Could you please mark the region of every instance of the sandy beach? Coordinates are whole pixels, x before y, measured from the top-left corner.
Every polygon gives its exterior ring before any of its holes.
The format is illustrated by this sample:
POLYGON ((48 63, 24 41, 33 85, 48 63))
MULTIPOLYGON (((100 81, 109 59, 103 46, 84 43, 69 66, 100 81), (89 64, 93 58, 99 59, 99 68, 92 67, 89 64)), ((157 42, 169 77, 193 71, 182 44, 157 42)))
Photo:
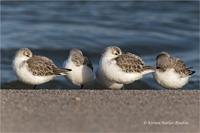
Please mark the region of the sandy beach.
POLYGON ((1 90, 1 132, 184 132, 199 132, 199 98, 200 90, 1 90))

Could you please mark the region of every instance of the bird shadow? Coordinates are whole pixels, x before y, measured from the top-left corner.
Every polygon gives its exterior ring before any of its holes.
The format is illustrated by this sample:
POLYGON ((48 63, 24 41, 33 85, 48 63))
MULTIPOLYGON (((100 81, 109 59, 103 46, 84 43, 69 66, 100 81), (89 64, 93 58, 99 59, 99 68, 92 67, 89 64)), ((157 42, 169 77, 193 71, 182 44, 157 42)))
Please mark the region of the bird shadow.
MULTIPOLYGON (((43 89, 56 90, 112 90, 107 88, 106 88, 101 85, 95 80, 91 82, 84 86, 84 88, 82 89, 78 86, 74 86, 68 83, 59 81, 57 80, 53 80, 47 83, 42 84, 37 86, 36 89, 34 89, 34 87, 33 85, 29 85, 22 83, 21 82, 17 80, 18 81, 14 81, 3 83, 1 85, 1 89, 6 89, 23 90, 27 90, 25 89, 31 90, 39 90, 43 89)), ((127 85, 125 85, 123 89, 120 90, 156 90, 144 82, 142 81, 135 81, 134 83, 127 85)))

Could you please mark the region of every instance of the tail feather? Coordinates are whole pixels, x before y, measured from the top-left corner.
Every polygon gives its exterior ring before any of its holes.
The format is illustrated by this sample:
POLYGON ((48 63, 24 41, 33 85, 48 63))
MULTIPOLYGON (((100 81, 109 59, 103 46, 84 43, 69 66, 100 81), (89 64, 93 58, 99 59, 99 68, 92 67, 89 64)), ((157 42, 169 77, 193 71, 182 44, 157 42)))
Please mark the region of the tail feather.
POLYGON ((53 71, 55 75, 67 75, 69 71, 72 71, 72 69, 60 68, 54 68, 54 70, 53 71))
POLYGON ((145 66, 143 67, 144 71, 143 74, 147 74, 155 71, 155 67, 153 66, 145 66))
POLYGON ((148 69, 153 70, 157 67, 153 66, 144 66, 144 70, 150 70, 148 69))
POLYGON ((192 67, 188 67, 187 70, 189 71, 189 75, 191 75, 195 73, 195 71, 188 70, 194 68, 192 67))
POLYGON ((189 75, 191 75, 195 73, 195 71, 189 71, 189 75))
POLYGON ((189 67, 186 69, 192 69, 194 67, 189 67))

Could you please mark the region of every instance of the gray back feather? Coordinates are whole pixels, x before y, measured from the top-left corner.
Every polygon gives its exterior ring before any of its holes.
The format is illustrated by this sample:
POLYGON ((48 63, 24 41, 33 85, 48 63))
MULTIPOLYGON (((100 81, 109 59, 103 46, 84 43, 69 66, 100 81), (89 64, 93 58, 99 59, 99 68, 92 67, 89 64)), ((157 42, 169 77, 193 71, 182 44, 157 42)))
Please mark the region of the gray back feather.
POLYGON ((184 64, 185 63, 178 58, 168 56, 170 55, 168 54, 163 54, 163 52, 161 53, 157 56, 157 68, 162 71, 164 72, 165 71, 168 69, 172 69, 172 68, 178 73, 179 73, 180 76, 183 77, 190 75, 194 73, 194 71, 188 70, 191 68, 186 68, 188 67, 184 64))
POLYGON ((74 65, 79 66, 84 64, 84 59, 82 54, 80 53, 74 53, 71 55, 71 60, 76 64, 74 65))
POLYGON ((126 54, 123 54, 119 56, 116 58, 115 59, 117 64, 123 71, 127 73, 138 72, 140 73, 144 71, 144 66, 146 66, 140 57, 137 56, 133 54, 129 53, 124 53, 126 54))
POLYGON ((30 71, 31 71, 33 75, 38 76, 48 76, 63 75, 62 73, 66 73, 70 70, 65 69, 61 69, 56 67, 51 60, 43 56, 34 56, 28 60, 27 63, 30 71))

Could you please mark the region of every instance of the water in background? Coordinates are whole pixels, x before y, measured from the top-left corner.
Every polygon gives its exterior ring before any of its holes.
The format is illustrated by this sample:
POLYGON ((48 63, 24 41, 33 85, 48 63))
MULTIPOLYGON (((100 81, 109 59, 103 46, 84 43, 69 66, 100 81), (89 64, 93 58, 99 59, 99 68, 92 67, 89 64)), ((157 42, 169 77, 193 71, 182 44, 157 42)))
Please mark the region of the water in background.
MULTIPOLYGON (((82 50, 84 54, 90 58, 96 70, 101 52, 105 47, 112 45, 118 46, 125 52, 131 52, 141 57, 146 64, 151 65, 155 65, 155 61, 156 55, 162 51, 168 51, 173 57, 178 57, 184 61, 187 66, 193 66, 196 73, 190 78, 189 83, 182 89, 199 89, 199 2, 163 2, 159 1, 143 2, 134 1, 130 2, 102 2, 98 1, 94 2, 89 2, 85 1, 81 2, 68 2, 64 1, 56 2, 27 2, 23 1, 13 2, 2 1, 1 4, 1 88, 32 88, 32 87, 19 82, 13 72, 11 64, 15 53, 19 48, 27 47, 36 55, 42 55, 52 59, 57 66, 61 67, 63 62, 67 58, 69 50, 73 48, 78 48, 82 50)), ((126 86, 125 89, 163 89, 154 80, 152 74, 148 74, 138 81, 126 86)), ((39 86, 39 88, 58 89, 79 88, 68 83, 64 77, 55 77, 52 81, 39 86)), ((95 81, 94 81, 85 86, 85 88, 92 89, 104 88, 95 81)))

